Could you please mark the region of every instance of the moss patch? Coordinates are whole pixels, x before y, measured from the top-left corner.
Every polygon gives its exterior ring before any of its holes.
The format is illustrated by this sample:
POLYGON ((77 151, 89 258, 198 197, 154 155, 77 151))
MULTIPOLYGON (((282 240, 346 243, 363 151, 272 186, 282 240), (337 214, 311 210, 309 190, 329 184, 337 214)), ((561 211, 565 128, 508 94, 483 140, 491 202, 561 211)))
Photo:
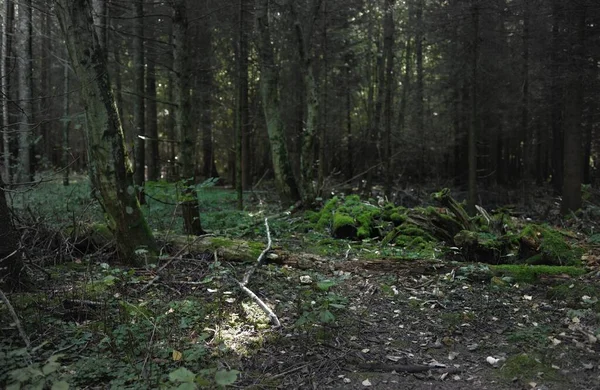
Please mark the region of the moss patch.
POLYGON ((543 363, 541 359, 537 356, 526 354, 521 354, 509 357, 499 371, 499 374, 503 379, 512 381, 516 378, 522 382, 526 383, 530 381, 543 379, 553 381, 559 379, 557 371, 550 366, 552 365, 543 363))
POLYGON ((532 264, 565 265, 579 265, 583 249, 570 245, 559 231, 546 226, 534 224, 529 224, 524 227, 519 235, 520 245, 520 253, 527 263, 532 264))

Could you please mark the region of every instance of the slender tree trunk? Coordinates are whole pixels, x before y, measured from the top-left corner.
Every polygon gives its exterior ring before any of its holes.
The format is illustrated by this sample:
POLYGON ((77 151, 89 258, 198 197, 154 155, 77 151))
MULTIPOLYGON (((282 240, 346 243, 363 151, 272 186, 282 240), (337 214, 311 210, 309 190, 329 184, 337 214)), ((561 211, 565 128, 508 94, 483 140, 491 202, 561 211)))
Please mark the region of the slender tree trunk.
POLYGON ((419 176, 423 177, 425 176, 426 156, 426 137, 424 125, 424 81, 423 58, 423 41, 424 37, 423 18, 423 14, 424 0, 417 0, 416 11, 416 32, 415 41, 416 69, 417 77, 416 81, 415 100, 416 104, 415 108, 416 114, 416 131, 420 139, 421 154, 419 158, 419 176))
POLYGON ((385 68, 385 90, 384 113, 384 129, 386 145, 385 154, 385 165, 386 179, 385 192, 388 198, 391 198, 392 193, 393 175, 392 168, 393 170, 392 155, 393 148, 392 141, 392 115, 393 111, 392 107, 393 103, 392 96, 394 81, 393 73, 394 63, 394 26, 393 9, 395 0, 386 0, 385 4, 384 37, 384 45, 383 49, 384 59, 386 63, 385 68))
POLYGON ((117 248, 123 259, 131 264, 143 265, 143 258, 138 255, 138 250, 145 249, 150 259, 154 259, 157 253, 157 246, 142 213, 137 199, 130 165, 126 159, 122 127, 111 90, 105 57, 92 22, 92 10, 89 2, 85 0, 55 0, 55 9, 66 43, 74 70, 80 81, 82 98, 86 114, 86 135, 88 146, 90 173, 94 193, 104 210, 117 242, 117 248))
POLYGON ((479 41, 479 0, 473 0, 471 14, 473 25, 472 64, 471 106, 471 124, 468 133, 468 159, 469 163, 468 180, 468 193, 467 208, 470 215, 474 215, 477 198, 477 141, 479 124, 478 105, 478 73, 479 41))
POLYGON ((352 128, 352 90, 350 86, 351 75, 350 56, 347 56, 346 61, 345 69, 346 83, 345 89, 346 97, 345 95, 346 111, 346 123, 347 145, 347 179, 351 179, 354 174, 354 142, 352 128))
POLYGON ((145 167, 146 163, 145 158, 145 140, 146 136, 145 131, 145 102, 144 98, 145 92, 145 72, 144 49, 144 15, 143 0, 138 0, 134 2, 134 26, 133 49, 133 66, 134 88, 133 124, 134 128, 135 160, 134 180, 139 200, 141 204, 145 204, 145 199, 143 191, 143 186, 145 179, 145 167))
POLYGON ((582 119, 584 100, 585 48, 586 11, 584 6, 578 6, 566 11, 566 18, 567 30, 570 34, 570 56, 568 66, 567 86, 565 91, 564 146, 564 161, 563 198, 561 206, 561 213, 565 214, 576 211, 581 208, 582 201, 581 192, 582 177, 583 173, 582 119))
POLYGON ((64 75, 63 73, 64 82, 63 109, 62 130, 62 155, 63 177, 63 186, 69 186, 70 162, 70 121, 71 123, 70 114, 70 68, 68 63, 64 63, 64 75))
POLYGON ((529 0, 524 0, 523 27, 523 63, 522 74, 523 82, 521 108, 521 125, 519 141, 518 150, 522 152, 522 157, 518 163, 520 167, 519 171, 521 172, 520 177, 525 179, 530 172, 531 174, 532 152, 532 144, 533 138, 530 133, 529 124, 529 61, 530 51, 529 47, 530 33, 530 7, 529 0))
POLYGON ((563 164, 564 158, 563 143, 564 139, 563 122, 563 108, 562 99, 563 91, 561 77, 561 62, 563 57, 562 53, 562 46, 559 33, 562 10, 561 0, 552 0, 552 43, 550 64, 551 70, 550 102, 552 137, 552 185, 557 193, 561 193, 563 186, 563 164))
POLYGON ((249 162, 248 155, 248 149, 243 147, 248 138, 249 117, 248 108, 248 40, 246 23, 247 5, 245 0, 239 0, 238 63, 238 88, 237 111, 236 155, 236 185, 238 201, 238 209, 243 210, 243 191, 248 185, 248 166, 249 162))
POLYGON ((181 166, 180 179, 184 189, 183 194, 182 210, 184 222, 184 231, 188 234, 199 235, 204 234, 201 224, 195 176, 195 158, 194 154, 196 138, 190 121, 191 105, 188 85, 191 81, 189 63, 187 38, 188 28, 187 11, 185 0, 174 0, 173 5, 173 20, 174 70, 176 77, 174 88, 175 99, 177 106, 175 111, 176 123, 176 130, 180 147, 179 162, 181 166))
POLYGON ((0 77, 2 100, 3 148, 4 154, 2 159, 4 171, 5 179, 9 185, 12 181, 11 159, 10 142, 10 134, 11 126, 9 106, 10 92, 10 79, 8 72, 11 62, 13 26, 14 22, 14 4, 12 0, 4 0, 4 22, 2 28, 2 52, 0 58, 0 77))
POLYGON ((147 49, 148 57, 146 72, 146 93, 147 97, 146 106, 146 122, 147 145, 146 152, 148 171, 148 181, 159 181, 161 172, 159 147, 158 122, 156 97, 157 99, 156 78, 156 66, 155 57, 156 53, 149 48, 147 49))
POLYGON ((169 38, 168 39, 169 44, 168 65, 166 93, 166 100, 174 105, 168 106, 168 114, 165 122, 165 130, 169 140, 168 149, 168 157, 167 180, 171 182, 176 181, 179 176, 178 165, 177 167, 176 158, 177 153, 176 144, 177 136, 175 128, 175 112, 176 108, 175 104, 174 87, 175 82, 174 75, 172 71, 174 63, 173 58, 174 49, 173 44, 173 26, 170 25, 168 33, 169 38))
POLYGON ((33 181, 32 173, 31 138, 32 126, 34 122, 33 115, 33 94, 32 89, 33 75, 32 36, 32 0, 23 0, 18 3, 18 12, 19 18, 17 40, 18 66, 18 80, 19 104, 21 108, 21 112, 19 130, 19 166, 17 178, 17 182, 22 182, 33 181))
POLYGON ((50 84, 52 45, 52 14, 50 13, 52 0, 45 0, 45 7, 49 11, 42 15, 43 20, 42 25, 42 36, 40 40, 41 45, 40 50, 41 59, 40 72, 40 90, 41 96, 39 100, 40 116, 41 121, 40 126, 41 138, 43 146, 43 153, 46 163, 46 169, 53 166, 52 156, 54 147, 51 134, 50 109, 50 97, 51 93, 50 84))
POLYGON ((202 151, 202 174, 205 178, 218 177, 219 175, 216 169, 213 134, 213 106, 214 74, 213 70, 214 64, 213 33, 208 21, 205 20, 199 23, 200 33, 200 37, 198 45, 200 52, 200 63, 201 71, 198 77, 200 101, 201 110, 200 115, 200 120, 202 151))
POLYGON ((306 102, 306 120, 303 127, 302 136, 300 162, 301 167, 300 172, 301 180, 300 191, 302 199, 305 205, 313 204, 316 194, 313 183, 314 175, 314 150, 315 138, 317 133, 320 101, 318 88, 315 76, 314 63, 314 59, 311 50, 312 35, 321 4, 321 0, 312 0, 310 4, 310 10, 308 23, 304 26, 301 24, 293 3, 290 3, 292 12, 295 16, 295 27, 301 70, 306 102))
POLYGON ((257 46, 260 72, 260 90, 271 150, 271 155, 277 190, 282 201, 286 203, 300 200, 300 195, 292 171, 288 156, 287 146, 285 140, 284 124, 281 117, 279 93, 279 77, 274 55, 269 28, 269 0, 256 0, 256 13, 258 36, 257 46))

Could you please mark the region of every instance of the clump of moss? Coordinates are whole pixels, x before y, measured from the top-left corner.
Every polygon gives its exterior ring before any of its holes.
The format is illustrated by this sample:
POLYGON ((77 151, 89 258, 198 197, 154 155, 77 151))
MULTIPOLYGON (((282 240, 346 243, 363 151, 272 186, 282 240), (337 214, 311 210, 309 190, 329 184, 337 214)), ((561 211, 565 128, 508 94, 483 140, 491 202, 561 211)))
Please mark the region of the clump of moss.
POLYGON ((335 196, 326 203, 319 213, 309 214, 310 221, 314 223, 317 230, 323 230, 330 229, 333 236, 337 238, 362 239, 374 237, 379 233, 375 230, 376 221, 381 217, 381 210, 375 206, 361 201, 357 194, 344 197, 335 196))
POLYGON ((534 224, 529 224, 523 228, 519 236, 520 242, 520 253, 527 263, 532 264, 563 265, 579 265, 583 251, 581 248, 573 247, 565 240, 560 232, 545 226, 534 224))
POLYGON ((524 382, 539 378, 540 374, 546 380, 557 380, 558 376, 557 371, 551 367, 551 365, 543 363, 541 359, 537 357, 523 353, 518 355, 510 356, 503 365, 499 372, 502 377, 507 380, 513 380, 516 378, 524 382))

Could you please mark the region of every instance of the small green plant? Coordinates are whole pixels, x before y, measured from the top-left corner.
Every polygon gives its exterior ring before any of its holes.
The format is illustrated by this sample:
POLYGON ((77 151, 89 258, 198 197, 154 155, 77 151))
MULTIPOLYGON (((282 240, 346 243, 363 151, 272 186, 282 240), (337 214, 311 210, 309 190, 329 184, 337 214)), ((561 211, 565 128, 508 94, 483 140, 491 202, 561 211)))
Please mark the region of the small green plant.
POLYGON ((68 390, 69 386, 65 376, 59 372, 61 365, 58 360, 64 355, 58 354, 48 358, 42 366, 40 363, 33 363, 26 367, 13 370, 9 374, 9 385, 5 388, 8 390, 33 389, 39 389, 50 388, 53 390, 68 390))
POLYGON ((316 283, 314 287, 304 290, 303 294, 305 298, 300 304, 299 312, 303 313, 294 324, 299 327, 306 325, 319 324, 327 324, 336 321, 335 312, 346 308, 347 299, 328 290, 337 285, 337 282, 330 280, 324 280, 316 283))
POLYGON ((181 367, 169 373, 169 380, 173 386, 169 389, 190 390, 195 390, 203 387, 208 388, 214 388, 216 384, 217 388, 224 388, 235 383, 240 372, 236 370, 203 369, 197 375, 185 367, 181 367))

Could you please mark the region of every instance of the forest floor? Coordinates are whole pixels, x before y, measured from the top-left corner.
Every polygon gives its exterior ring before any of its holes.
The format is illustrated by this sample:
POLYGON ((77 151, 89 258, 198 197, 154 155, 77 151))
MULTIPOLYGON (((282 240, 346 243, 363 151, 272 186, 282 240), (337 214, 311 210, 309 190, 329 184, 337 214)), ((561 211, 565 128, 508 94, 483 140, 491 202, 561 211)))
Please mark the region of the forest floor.
MULTIPOLYGON (((57 385, 83 389, 218 388, 222 386, 249 389, 600 389, 600 357, 597 337, 600 332, 600 275, 593 264, 600 256, 600 248, 592 246, 586 254, 587 266, 582 273, 529 271, 509 277, 498 277, 487 264, 458 262, 437 258, 396 258, 381 253, 378 243, 322 239, 320 248, 314 236, 290 229, 302 217, 284 214, 271 220, 270 230, 275 251, 286 251, 286 262, 258 267, 246 286, 271 307, 283 326, 276 328, 253 300, 237 286, 252 263, 226 260, 209 252, 196 252, 172 246, 157 268, 133 269, 111 262, 113 247, 109 244, 77 256, 73 242, 42 226, 23 228, 23 237, 38 240, 29 263, 35 282, 34 289, 8 296, 20 318, 33 348, 26 349, 4 305, 0 306, 0 386, 57 385)), ((207 213, 208 227, 217 237, 251 238, 265 246, 267 240, 260 212, 248 218, 231 210, 233 200, 220 194, 207 213), (236 227, 225 222, 236 218, 236 227)), ((75 200, 84 211, 91 208, 83 191, 75 200)), ((154 214, 154 221, 166 220, 154 214)))

